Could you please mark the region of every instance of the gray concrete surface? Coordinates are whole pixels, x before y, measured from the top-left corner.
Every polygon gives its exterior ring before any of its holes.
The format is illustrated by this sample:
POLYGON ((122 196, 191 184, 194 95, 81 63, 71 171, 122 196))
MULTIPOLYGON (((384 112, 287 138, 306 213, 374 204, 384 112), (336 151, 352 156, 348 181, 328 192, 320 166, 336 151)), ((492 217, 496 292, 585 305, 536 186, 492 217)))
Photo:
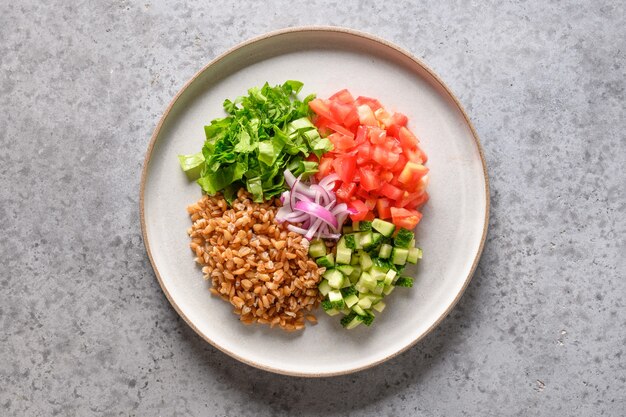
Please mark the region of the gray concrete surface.
POLYGON ((240 1, 237 6, 228 3, 131 1, 69 2, 2 1, 0 10, 0 416, 321 416, 623 416, 626 408, 626 237, 626 123, 625 119, 626 33, 624 1, 408 2, 331 2, 315 0, 304 3, 240 1), (314 380, 278 376, 242 365, 203 342, 173 311, 159 288, 143 248, 138 217, 138 192, 141 166, 151 132, 171 97, 196 70, 231 45, 267 31, 302 24, 342 25, 380 35, 422 57, 461 98, 482 139, 491 177, 493 207, 488 241, 476 275, 460 303, 443 324, 418 345, 388 363, 351 376, 314 380))

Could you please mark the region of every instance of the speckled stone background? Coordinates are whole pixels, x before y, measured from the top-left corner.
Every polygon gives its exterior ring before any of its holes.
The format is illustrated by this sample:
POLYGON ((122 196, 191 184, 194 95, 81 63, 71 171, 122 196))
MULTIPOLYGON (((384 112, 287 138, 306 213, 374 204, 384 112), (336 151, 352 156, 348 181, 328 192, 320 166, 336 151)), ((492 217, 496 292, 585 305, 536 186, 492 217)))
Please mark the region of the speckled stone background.
POLYGON ((331 2, 316 0, 297 5, 290 2, 178 2, 128 1, 74 2, 2 1, 0 17, 0 415, 5 416, 467 416, 623 416, 626 409, 626 114, 626 17, 623 1, 415 2, 331 2), (141 240, 138 206, 140 171, 151 132, 173 95, 197 69, 234 44, 270 30, 305 24, 341 25, 378 34, 420 56, 446 81, 465 106, 482 140, 490 173, 492 208, 488 240, 474 280, 449 318, 418 345, 388 363, 351 376, 313 380, 277 376, 241 364, 206 344, 181 320, 167 302, 153 274, 141 240))

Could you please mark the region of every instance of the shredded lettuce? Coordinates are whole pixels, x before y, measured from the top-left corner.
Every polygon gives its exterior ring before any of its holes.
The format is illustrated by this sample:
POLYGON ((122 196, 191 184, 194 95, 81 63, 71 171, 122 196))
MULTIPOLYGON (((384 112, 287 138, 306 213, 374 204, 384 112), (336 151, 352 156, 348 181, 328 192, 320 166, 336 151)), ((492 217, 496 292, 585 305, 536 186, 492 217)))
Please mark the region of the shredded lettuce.
POLYGON ((316 95, 309 95, 302 102, 295 97, 302 90, 303 82, 288 80, 284 84, 272 87, 266 82, 261 88, 255 87, 248 90, 248 95, 224 101, 223 106, 228 116, 214 120, 204 128, 206 139, 202 150, 199 154, 179 156, 181 166, 190 179, 195 179, 209 196, 222 191, 227 201, 231 201, 239 188, 245 187, 253 196, 254 201, 261 202, 279 195, 285 190, 284 171, 289 168, 296 176, 301 175, 305 178, 317 172, 318 163, 306 160, 311 153, 319 157, 333 148, 329 139, 322 138, 309 119, 310 111, 308 104, 316 95))

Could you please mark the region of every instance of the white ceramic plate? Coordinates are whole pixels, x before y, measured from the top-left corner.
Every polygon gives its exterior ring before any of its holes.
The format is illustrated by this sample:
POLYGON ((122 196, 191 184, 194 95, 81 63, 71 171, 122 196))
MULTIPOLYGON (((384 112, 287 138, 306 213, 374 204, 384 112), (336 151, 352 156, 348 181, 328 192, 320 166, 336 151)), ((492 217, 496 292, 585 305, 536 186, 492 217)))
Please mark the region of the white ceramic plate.
POLYGON ((214 60, 193 77, 173 100, 156 128, 147 153, 141 188, 141 210, 144 241, 160 285, 174 308, 197 333, 220 350, 248 364, 277 373, 305 376, 324 376, 348 373, 381 363, 410 347, 437 325, 453 307, 468 284, 479 258, 486 233, 489 203, 486 168, 477 136, 459 103, 439 78, 419 61, 394 45, 366 34, 338 28, 298 28, 271 33, 242 44, 214 60), (208 287, 194 261, 186 231, 191 225, 185 207, 202 197, 199 185, 188 182, 178 164, 177 155, 198 152, 204 141, 203 126, 215 118, 223 116, 222 103, 225 98, 234 98, 245 93, 247 88, 265 83, 280 84, 289 78, 304 82, 303 95, 313 92, 324 98, 342 88, 348 88, 353 94, 378 98, 386 108, 403 112, 409 117, 409 126, 419 137, 429 157, 428 165, 431 171, 430 200, 423 211, 424 217, 418 228, 417 241, 424 251, 424 258, 418 268, 414 288, 396 290, 372 327, 361 326, 351 331, 343 330, 337 317, 331 318, 318 311, 319 324, 291 334, 264 326, 246 326, 239 323, 230 305, 209 294, 208 287))

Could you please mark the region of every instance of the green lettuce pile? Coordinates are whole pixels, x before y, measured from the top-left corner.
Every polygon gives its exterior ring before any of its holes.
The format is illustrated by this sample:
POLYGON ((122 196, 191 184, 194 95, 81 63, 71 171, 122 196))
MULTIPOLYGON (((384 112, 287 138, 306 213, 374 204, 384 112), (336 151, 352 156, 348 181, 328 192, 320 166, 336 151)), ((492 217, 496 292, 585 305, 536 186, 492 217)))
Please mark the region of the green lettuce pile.
POLYGON ((255 202, 265 201, 281 194, 285 189, 284 171, 288 169, 297 176, 302 175, 305 179, 317 171, 319 163, 307 160, 309 155, 314 154, 319 157, 332 148, 331 141, 321 137, 309 118, 311 113, 308 104, 316 95, 310 95, 300 102, 296 96, 302 88, 303 83, 291 80, 272 88, 267 82, 262 88, 250 88, 247 96, 239 97, 233 101, 225 100, 223 106, 228 116, 213 120, 205 129, 206 140, 202 151, 196 154, 179 156, 181 166, 191 180, 195 180, 209 196, 221 191, 230 204, 240 187, 245 187, 253 196, 255 202))

